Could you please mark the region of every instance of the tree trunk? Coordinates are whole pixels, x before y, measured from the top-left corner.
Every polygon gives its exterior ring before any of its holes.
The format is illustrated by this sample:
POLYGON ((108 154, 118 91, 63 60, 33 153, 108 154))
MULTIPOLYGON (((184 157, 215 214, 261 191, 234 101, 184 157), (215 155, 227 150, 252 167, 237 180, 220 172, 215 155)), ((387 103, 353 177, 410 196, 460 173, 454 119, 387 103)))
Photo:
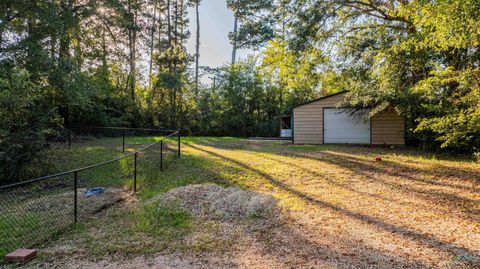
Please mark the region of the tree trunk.
POLYGON ((136 25, 137 7, 132 8, 132 1, 130 0, 128 2, 128 11, 130 22, 128 31, 129 45, 129 65, 130 69, 129 80, 129 88, 132 100, 135 100, 136 73, 136 28, 135 30, 136 25))
POLYGON ((160 54, 162 54, 164 49, 162 42, 163 27, 162 18, 162 11, 160 8, 158 11, 158 30, 157 43, 158 47, 157 48, 157 52, 160 54))
POLYGON ((106 71, 108 67, 107 62, 107 49, 106 40, 105 31, 105 27, 102 23, 102 67, 104 72, 106 71))
POLYGON ((66 92, 67 90, 65 85, 66 83, 65 79, 67 78, 66 74, 70 73, 71 67, 69 63, 71 58, 70 52, 71 42, 70 30, 76 27, 70 23, 74 21, 73 0, 64 0, 60 2, 62 10, 62 19, 63 27, 60 33, 59 42, 59 66, 64 73, 62 74, 63 78, 61 80, 59 84, 59 88, 60 92, 59 95, 61 99, 58 109, 59 113, 64 120, 65 125, 69 126, 70 122, 70 104, 66 100, 66 92))
POLYGON ((231 60, 232 65, 235 64, 236 60, 237 43, 236 38, 237 38, 238 24, 238 17, 235 13, 234 22, 233 37, 233 41, 232 58, 232 62, 231 60))
POLYGON ((11 15, 11 6, 13 3, 14 2, 2 1, 4 2, 2 8, 2 9, 4 12, 2 22, 0 25, 0 52, 3 51, 3 34, 8 25, 13 19, 13 17, 11 15))
POLYGON ((151 78, 152 74, 153 62, 154 41, 155 28, 156 18, 156 10, 157 6, 156 1, 153 2, 154 6, 153 16, 151 30, 151 34, 150 38, 151 38, 150 48, 150 52, 149 71, 149 76, 148 78, 149 84, 148 88, 151 89, 151 83, 152 79, 151 78))
POLYGON ((157 49, 159 53, 162 53, 162 43, 161 45, 162 39, 162 34, 163 28, 162 30, 163 25, 162 22, 162 18, 161 14, 162 12, 163 11, 159 10, 158 23, 158 32, 157 41, 158 47, 157 49))
POLYGON ((73 4, 71 0, 69 1, 62 1, 61 4, 63 12, 63 30, 60 34, 60 43, 59 52, 60 60, 67 61, 70 57, 70 50, 71 38, 69 34, 69 29, 71 25, 69 25, 69 22, 73 20, 73 4))
MULTIPOLYGON (((167 0, 167 25, 168 43, 168 49, 171 49, 172 45, 172 34, 171 15, 171 1, 169 0, 167 0)), ((170 60, 168 63, 169 72, 171 73, 172 71, 172 64, 170 60)))
POLYGON ((3 1, 2 11, 4 11, 2 22, 0 25, 0 52, 2 51, 3 45, 3 34, 5 29, 12 19, 13 19, 10 14, 11 14, 11 6, 13 3, 14 2, 3 1))
MULTIPOLYGON (((174 11, 174 45, 176 49, 178 42, 178 34, 179 34, 178 30, 179 22, 178 24, 179 18, 178 10, 179 12, 178 1, 180 0, 175 0, 174 11)), ((172 120, 171 118, 172 127, 176 128, 176 124, 177 120, 176 121, 177 103, 176 105, 177 97, 177 88, 176 83, 172 90, 172 120)), ((176 59, 177 55, 174 55, 173 58, 173 74, 176 75, 177 73, 177 61, 176 59)))
POLYGON ((52 33, 50 43, 50 57, 52 60, 53 61, 55 57, 55 54, 57 42, 57 38, 56 33, 52 33))
POLYGON ((169 0, 167 0, 167 23, 168 41, 169 47, 171 47, 172 43, 172 35, 171 18, 171 1, 169 0))
POLYGON ((184 0, 179 0, 180 2, 180 6, 178 16, 179 16, 180 34, 179 32, 180 40, 180 44, 183 44, 184 36, 184 23, 183 19, 184 11, 184 0))
MULTIPOLYGON (((137 34, 137 30, 135 29, 133 29, 133 35, 132 54, 132 59, 133 57, 132 64, 133 71, 132 74, 133 74, 132 79, 132 84, 131 88, 132 92, 132 99, 135 99, 135 95, 136 77, 136 48, 137 34)), ((134 15, 134 25, 136 28, 137 22, 137 11, 135 8, 134 15)))
MULTIPOLYGON (((178 28, 179 24, 178 21, 179 17, 178 10, 179 12, 178 1, 180 0, 175 0, 174 11, 174 46, 177 46, 178 42, 178 37, 179 33, 178 28)), ((176 62, 175 60, 174 65, 176 62)))
POLYGON ((195 59, 196 57, 195 70, 195 95, 198 99, 198 92, 199 70, 199 63, 200 51, 199 53, 200 45, 200 28, 199 9, 199 0, 197 0, 196 7, 196 52, 195 59))
POLYGON ((3 37, 3 26, 4 25, 0 26, 0 52, 2 51, 3 37))
POLYGON ((81 46, 81 32, 80 25, 76 25, 74 33, 75 33, 75 41, 76 41, 74 45, 75 45, 74 52, 75 50, 75 59, 77 63, 79 70, 83 64, 83 54, 81 46))

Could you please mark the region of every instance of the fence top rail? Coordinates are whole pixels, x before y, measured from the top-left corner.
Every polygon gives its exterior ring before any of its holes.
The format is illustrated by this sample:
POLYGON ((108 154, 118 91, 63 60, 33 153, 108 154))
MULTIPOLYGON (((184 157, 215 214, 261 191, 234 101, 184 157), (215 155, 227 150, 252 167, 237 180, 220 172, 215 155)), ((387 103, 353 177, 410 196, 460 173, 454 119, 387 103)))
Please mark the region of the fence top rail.
POLYGON ((162 141, 163 141, 171 137, 179 134, 179 131, 175 131, 175 132, 168 135, 157 141, 155 141, 155 142, 148 145, 143 148, 140 149, 133 153, 133 154, 142 152, 161 142, 162 141))
POLYGON ((181 131, 177 130, 172 133, 166 136, 161 139, 150 144, 134 152, 129 153, 117 158, 109 160, 88 166, 74 169, 58 173, 40 177, 29 180, 19 182, 6 185, 0 186, 0 190, 2 190, 17 187, 49 179, 83 171, 101 166, 115 162, 132 156, 144 151, 165 140, 180 133, 181 131))
POLYGON ((120 130, 135 130, 142 131, 161 132, 176 132, 179 130, 160 129, 139 128, 118 127, 110 127, 92 126, 80 126, 74 125, 76 126, 70 126, 70 128, 84 128, 101 129, 120 130))

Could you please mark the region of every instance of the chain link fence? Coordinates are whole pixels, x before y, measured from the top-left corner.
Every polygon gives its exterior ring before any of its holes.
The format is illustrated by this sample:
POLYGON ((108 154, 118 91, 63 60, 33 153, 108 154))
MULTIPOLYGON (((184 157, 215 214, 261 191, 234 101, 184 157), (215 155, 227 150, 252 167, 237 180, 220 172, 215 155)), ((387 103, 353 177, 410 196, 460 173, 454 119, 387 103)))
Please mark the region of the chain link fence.
MULTIPOLYGON (((157 140, 144 147, 131 152, 125 152, 125 139, 121 146, 125 153, 121 157, 89 166, 0 187, 0 257, 18 248, 31 248, 54 237, 54 236, 75 223, 84 222, 99 216, 99 212, 135 194, 146 180, 147 175, 153 178, 171 165, 173 160, 180 157, 180 131, 171 131, 166 135, 162 136, 157 140)), ((142 129, 137 130, 124 128, 108 128, 109 131, 120 131, 121 135, 144 132, 146 135, 165 131, 142 129)), ((69 147, 72 147, 73 141, 69 139, 69 147)), ((73 134, 69 130, 69 138, 73 134)))

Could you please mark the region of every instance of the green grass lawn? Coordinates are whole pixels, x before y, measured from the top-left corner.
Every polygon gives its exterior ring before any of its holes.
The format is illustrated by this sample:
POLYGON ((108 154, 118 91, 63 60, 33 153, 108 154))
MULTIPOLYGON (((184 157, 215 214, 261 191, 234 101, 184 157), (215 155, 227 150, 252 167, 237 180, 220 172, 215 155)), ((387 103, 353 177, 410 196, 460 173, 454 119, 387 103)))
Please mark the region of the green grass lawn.
MULTIPOLYGON (((73 203, 74 199, 73 182, 74 178, 72 173, 25 186, 11 191, 1 191, 2 206, 0 210, 0 257, 20 246, 32 247, 54 236, 66 228, 70 227, 73 222, 73 203)), ((78 172, 78 213, 81 220, 90 218, 98 211, 122 198, 122 193, 133 189, 134 156, 90 169, 78 172), (84 193, 88 188, 101 187, 106 188, 106 194, 100 197, 85 198, 84 193)), ((63 144, 54 145, 45 155, 54 160, 50 173, 56 173, 93 165, 123 156, 121 138, 104 138, 100 139, 92 139, 82 143, 74 143, 70 150, 63 144)), ((139 187, 145 183, 147 178, 155 178, 158 174, 158 167, 160 156, 160 143, 138 155, 137 178, 137 183, 139 187)), ((163 137, 145 137, 127 137, 126 144, 126 154, 131 153, 159 140, 163 137)), ((169 147, 172 149, 166 151, 165 162, 168 166, 173 160, 173 150, 176 142, 174 138, 165 140, 165 148, 169 147)))
MULTIPOLYGON (((55 244, 70 246, 60 251, 47 243, 43 249, 44 256, 38 261, 61 259, 62 256, 82 253, 77 259, 118 255, 123 257, 163 252, 198 253, 227 253, 239 245, 243 237, 226 238, 218 235, 217 223, 196 221, 180 208, 157 208, 157 195, 176 187, 190 184, 213 183, 225 186, 237 186, 251 191, 269 194, 277 198, 285 219, 280 231, 273 230, 269 238, 283 237, 276 240, 261 236, 253 242, 262 246, 264 253, 258 259, 267 264, 293 257, 302 257, 305 263, 316 261, 327 264, 348 265, 361 268, 373 262, 379 267, 438 267, 462 253, 475 256, 480 250, 480 196, 478 185, 480 178, 480 164, 468 159, 451 156, 441 156, 404 149, 375 148, 326 145, 293 145, 283 142, 256 142, 234 138, 182 137, 182 157, 176 161, 172 153, 165 171, 160 173, 158 160, 146 154, 139 158, 139 193, 118 206, 103 211, 90 221, 82 223, 63 235, 55 244), (274 241, 283 242, 280 250, 275 247, 274 241), (383 158, 380 163, 373 160, 378 154, 383 158)), ((61 160, 67 163, 73 159, 85 165, 95 161, 93 151, 102 152, 103 158, 117 156, 119 151, 77 146, 61 160)), ((106 178, 122 170, 120 166, 113 166, 103 172, 106 178)))

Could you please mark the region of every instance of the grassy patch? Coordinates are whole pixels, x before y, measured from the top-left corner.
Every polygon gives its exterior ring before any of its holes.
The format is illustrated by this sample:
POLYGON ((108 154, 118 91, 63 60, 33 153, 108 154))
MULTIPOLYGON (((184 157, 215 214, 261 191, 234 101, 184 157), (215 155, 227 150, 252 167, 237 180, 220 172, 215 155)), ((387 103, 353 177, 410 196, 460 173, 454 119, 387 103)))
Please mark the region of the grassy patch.
POLYGON ((33 231, 37 231, 41 228, 38 214, 31 213, 27 213, 17 216, 19 214, 11 213, 3 213, 1 217, 0 226, 0 234, 3 235, 0 239, 0 257, 2 257, 12 250, 12 246, 19 245, 19 242, 26 242, 29 238, 24 238, 27 236, 33 231), (16 229, 12 229, 13 226, 16 229))
POLYGON ((137 211, 133 213, 136 224, 136 228, 140 231, 155 236, 162 236, 170 239, 181 235, 192 226, 191 217, 187 211, 174 204, 162 205, 155 203, 146 203, 137 211))
MULTIPOLYGON (((0 210, 0 258, 8 252, 18 247, 34 247, 69 227, 73 222, 73 174, 61 176, 27 185, 23 187, 0 192, 0 198, 2 202, 0 210)), ((115 203, 121 199, 123 190, 131 190, 133 185, 133 157, 79 172, 78 177, 78 218, 80 222, 86 222, 102 209, 115 203), (83 194, 86 190, 95 187, 105 187, 105 193, 88 198, 83 194)), ((121 147, 122 142, 121 138, 90 139, 86 142, 74 144, 71 150, 62 145, 56 145, 46 154, 55 161, 55 167, 51 172, 59 172, 88 166, 122 156, 121 147)), ((153 178, 152 159, 158 159, 154 152, 149 156, 142 155, 143 161, 138 164, 138 175, 139 181, 146 178, 153 178)), ((129 137, 127 141, 127 151, 131 152, 161 139, 161 137, 129 137)))
MULTIPOLYGON (((215 251, 228 248, 235 243, 235 237, 221 236, 221 228, 215 223, 199 222, 174 205, 160 208, 154 197, 173 188, 190 184, 214 183, 226 186, 236 186, 253 191, 272 195, 278 199, 286 214, 305 223, 305 230, 314 229, 309 235, 319 242, 329 239, 328 245, 334 242, 344 249, 354 249, 359 252, 386 253, 395 247, 396 252, 389 254, 436 266, 442 258, 447 259, 452 256, 450 250, 456 248, 466 252, 475 248, 479 228, 480 197, 476 186, 480 180, 480 164, 466 159, 458 160, 451 156, 437 156, 405 149, 375 148, 326 145, 293 145, 287 142, 255 142, 234 138, 182 137, 182 155, 180 159, 175 158, 175 138, 165 143, 169 153, 164 173, 159 171, 158 148, 146 152, 138 157, 139 186, 138 201, 127 207, 114 207, 96 220, 82 224, 82 228, 74 234, 65 234, 66 241, 74 240, 76 246, 92 256, 144 254, 168 250, 199 251, 215 251), (384 160, 378 163, 373 159, 378 154, 384 160)), ((88 176, 100 184, 109 185, 114 178, 127 177, 128 170, 118 165, 88 176)), ((94 160, 88 156, 90 151, 100 151, 86 146, 83 152, 81 148, 75 148, 77 153, 63 156, 63 162, 81 158, 83 164, 94 160)), ((113 152, 112 156, 119 153, 106 148, 103 157, 113 152)))

